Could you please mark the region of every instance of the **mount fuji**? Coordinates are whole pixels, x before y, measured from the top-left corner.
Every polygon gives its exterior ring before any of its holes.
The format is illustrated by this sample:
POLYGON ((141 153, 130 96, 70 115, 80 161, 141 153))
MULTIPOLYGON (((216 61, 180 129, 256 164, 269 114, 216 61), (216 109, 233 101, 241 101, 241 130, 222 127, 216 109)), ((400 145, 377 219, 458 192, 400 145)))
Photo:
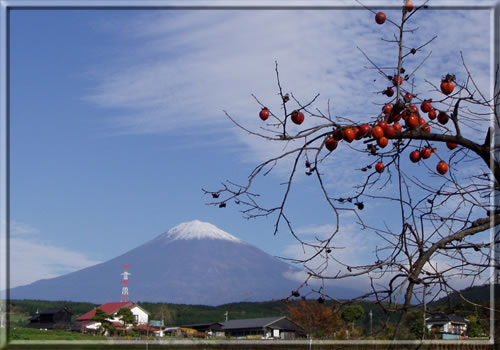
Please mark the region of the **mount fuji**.
MULTIPOLYGON (((119 301, 121 293, 121 279, 122 265, 129 264, 129 298, 134 301, 163 302, 186 304, 218 305, 226 303, 244 301, 262 301, 282 298, 288 296, 292 290, 296 289, 299 283, 286 277, 287 273, 299 272, 297 268, 276 258, 224 231, 209 223, 194 220, 190 222, 182 223, 142 245, 106 262, 54 278, 37 281, 28 285, 11 288, 10 299, 32 299, 81 301, 99 303, 119 301)), ((349 291, 339 289, 340 293, 346 295, 349 291)))

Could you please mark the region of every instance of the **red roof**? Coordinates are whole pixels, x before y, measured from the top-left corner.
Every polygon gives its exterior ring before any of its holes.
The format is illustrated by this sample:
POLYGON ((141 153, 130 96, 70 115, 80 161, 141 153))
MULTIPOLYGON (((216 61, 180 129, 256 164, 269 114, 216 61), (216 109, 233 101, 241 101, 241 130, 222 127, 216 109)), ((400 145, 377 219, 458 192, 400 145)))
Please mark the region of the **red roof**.
POLYGON ((86 321, 81 321, 77 322, 77 325, 80 326, 85 327, 91 324, 97 323, 95 321, 85 320, 86 321))
MULTIPOLYGON (((107 303, 97 307, 108 314, 112 314, 118 311, 122 308, 127 308, 131 309, 136 306, 137 306, 135 303, 131 302, 117 302, 115 303, 107 303)), ((94 309, 77 318, 78 321, 89 320, 95 315, 96 311, 96 309, 94 309)))

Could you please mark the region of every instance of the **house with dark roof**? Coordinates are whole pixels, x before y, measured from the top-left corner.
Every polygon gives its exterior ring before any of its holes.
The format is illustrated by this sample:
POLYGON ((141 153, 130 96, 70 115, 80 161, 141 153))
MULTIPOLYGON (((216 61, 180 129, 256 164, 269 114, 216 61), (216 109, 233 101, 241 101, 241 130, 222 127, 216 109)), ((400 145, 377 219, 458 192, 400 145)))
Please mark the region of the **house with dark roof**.
POLYGON ((79 327, 71 321, 73 313, 66 307, 61 308, 53 308, 47 309, 37 313, 29 319, 30 323, 24 327, 26 328, 45 329, 54 329, 75 330, 79 330, 79 327))
POLYGON ((134 303, 129 301, 130 302, 122 302, 108 303, 101 305, 94 309, 77 318, 78 325, 81 326, 83 331, 96 331, 101 326, 100 322, 92 320, 96 313, 96 310, 99 309, 110 315, 109 321, 118 329, 124 330, 131 327, 131 325, 124 325, 118 315, 118 311, 122 308, 128 308, 134 316, 136 325, 147 325, 148 323, 149 313, 134 303))
POLYGON ((442 339, 461 339, 466 337, 467 326, 468 320, 463 317, 453 314, 449 314, 439 313, 425 319, 427 329, 432 333, 438 335, 442 339))
POLYGON ((222 323, 222 328, 224 331, 226 336, 236 337, 259 336, 266 339, 276 338, 279 339, 293 339, 306 336, 306 331, 299 325, 289 319, 285 316, 276 317, 256 318, 250 319, 230 320, 222 323))

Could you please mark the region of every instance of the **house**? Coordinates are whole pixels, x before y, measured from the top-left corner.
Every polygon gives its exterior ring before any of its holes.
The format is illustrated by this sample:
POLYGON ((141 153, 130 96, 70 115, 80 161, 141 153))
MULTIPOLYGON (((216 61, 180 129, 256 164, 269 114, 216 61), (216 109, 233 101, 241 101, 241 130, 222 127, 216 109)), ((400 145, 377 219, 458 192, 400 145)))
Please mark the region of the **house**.
POLYGON ((460 339, 466 337, 467 325, 468 320, 460 316, 453 314, 449 314, 439 313, 425 319, 427 329, 432 333, 439 335, 443 339, 460 339))
POLYGON ((66 307, 61 308, 52 308, 44 310, 41 312, 37 312, 34 316, 29 319, 30 323, 24 327, 26 328, 45 329, 58 329, 73 330, 77 330, 80 328, 71 321, 73 313, 66 307))
POLYGON ((223 329, 222 328, 222 323, 217 322, 214 322, 210 323, 201 323, 185 325, 182 325, 181 328, 187 328, 196 330, 197 332, 204 333, 206 337, 224 337, 225 333, 223 329))
POLYGON ((94 309, 77 318, 78 325, 81 326, 83 331, 96 331, 101 325, 100 323, 91 319, 96 315, 96 310, 99 309, 112 316, 108 320, 113 323, 114 326, 119 329, 131 328, 131 325, 124 325, 121 320, 117 315, 118 311, 122 308, 128 308, 134 316, 136 325, 147 325, 148 321, 149 313, 133 302, 118 302, 114 303, 108 303, 101 305, 94 309))
POLYGON ((294 339, 298 337, 303 337, 306 335, 306 331, 299 325, 290 320, 285 315, 280 317, 273 317, 233 320, 222 322, 222 328, 224 331, 226 336, 238 337, 257 336, 267 339, 273 338, 282 339, 294 339))

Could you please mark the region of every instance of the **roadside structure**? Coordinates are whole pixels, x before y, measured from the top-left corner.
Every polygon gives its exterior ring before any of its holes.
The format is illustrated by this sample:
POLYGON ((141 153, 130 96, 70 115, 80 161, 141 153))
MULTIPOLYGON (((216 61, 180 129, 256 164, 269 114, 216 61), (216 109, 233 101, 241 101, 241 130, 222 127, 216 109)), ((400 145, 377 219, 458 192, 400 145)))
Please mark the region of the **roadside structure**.
POLYGON ((148 325, 149 313, 133 302, 127 301, 123 302, 108 303, 101 305, 94 309, 77 318, 78 325, 82 328, 82 331, 90 331, 95 332, 101 325, 101 323, 92 319, 96 314, 96 310, 99 309, 110 315, 109 321, 119 330, 124 330, 132 328, 133 324, 125 325, 118 315, 118 311, 122 308, 128 308, 134 316, 136 326, 148 325))
POLYGON ((468 320, 463 317, 453 314, 449 314, 439 313, 425 319, 427 329, 433 334, 438 335, 442 339, 461 339, 466 338, 467 326, 468 320))
POLYGON ((280 316, 276 317, 256 318, 250 319, 230 320, 222 323, 222 328, 225 332, 225 336, 238 337, 260 337, 266 339, 284 339, 288 340, 306 336, 306 331, 299 325, 289 319, 285 316, 280 316))
POLYGON ((23 328, 46 329, 56 329, 73 330, 71 331, 79 330, 79 326, 75 324, 71 321, 73 313, 66 307, 60 308, 53 308, 47 309, 37 313, 29 319, 30 323, 23 328))

